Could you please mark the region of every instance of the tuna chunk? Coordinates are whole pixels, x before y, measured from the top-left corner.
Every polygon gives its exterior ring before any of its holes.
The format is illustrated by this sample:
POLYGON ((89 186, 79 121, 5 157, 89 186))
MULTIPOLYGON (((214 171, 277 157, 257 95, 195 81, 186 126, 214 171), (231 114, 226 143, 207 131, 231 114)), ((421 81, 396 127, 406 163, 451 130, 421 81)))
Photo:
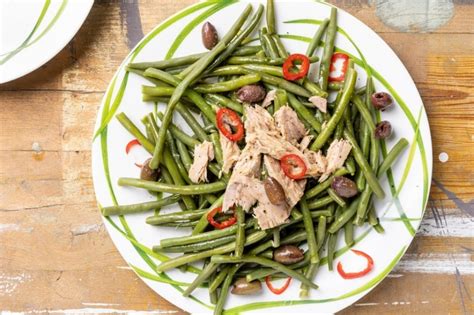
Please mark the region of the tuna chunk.
POLYGON ((266 95, 263 101, 261 106, 265 108, 272 104, 273 100, 274 102, 276 90, 270 90, 266 95))
POLYGON ((320 151, 316 152, 308 149, 304 149, 304 154, 309 162, 307 166, 307 174, 313 177, 319 176, 324 173, 325 173, 327 166, 327 162, 326 157, 323 156, 320 151))
POLYGON ((222 149, 223 155, 223 161, 222 172, 225 173, 229 173, 230 170, 238 160, 240 155, 240 150, 236 142, 231 141, 220 132, 219 131, 220 137, 220 144, 222 149))
POLYGON ((286 222, 290 216, 291 208, 287 204, 283 204, 275 205, 270 202, 264 191, 263 184, 261 185, 263 193, 259 199, 258 205, 253 209, 255 217, 256 217, 259 225, 263 230, 275 227, 280 225, 286 222))
POLYGON ((266 155, 264 157, 264 164, 269 176, 274 178, 282 187, 285 192, 286 197, 286 201, 290 208, 296 205, 303 195, 306 183, 306 179, 296 181, 291 179, 285 175, 280 166, 280 161, 266 155))
POLYGON ((306 135, 306 130, 303 123, 299 119, 295 111, 288 106, 282 106, 274 115, 274 117, 277 128, 280 132, 285 140, 289 141, 290 143, 295 144, 302 138, 306 135))
POLYGON ((310 102, 317 108, 322 112, 325 113, 327 112, 327 101, 326 99, 319 96, 311 96, 309 99, 310 102))
POLYGON ((314 137, 311 135, 307 135, 303 137, 303 138, 300 142, 298 146, 299 150, 303 151, 308 148, 309 145, 311 141, 314 137))
POLYGON ((327 166, 326 170, 319 180, 321 182, 323 181, 333 173, 333 172, 342 167, 348 156, 352 148, 351 144, 346 140, 334 140, 331 144, 327 151, 326 157, 327 161, 327 166))
POLYGON ((244 123, 246 135, 246 141, 248 144, 247 138, 259 130, 276 132, 276 126, 273 117, 269 114, 267 110, 259 106, 251 107, 253 106, 245 105, 245 121, 244 123))
POLYGON ((196 183, 203 182, 207 182, 207 170, 208 162, 214 159, 214 149, 212 143, 208 141, 205 141, 200 144, 195 145, 194 152, 194 160, 189 170, 189 177, 192 182, 196 183))
POLYGON ((261 165, 261 158, 259 153, 251 145, 247 145, 245 149, 242 152, 235 166, 224 195, 223 206, 223 212, 227 211, 235 205, 240 205, 246 212, 255 204, 258 199, 258 195, 256 195, 257 187, 260 182, 257 178, 261 165))

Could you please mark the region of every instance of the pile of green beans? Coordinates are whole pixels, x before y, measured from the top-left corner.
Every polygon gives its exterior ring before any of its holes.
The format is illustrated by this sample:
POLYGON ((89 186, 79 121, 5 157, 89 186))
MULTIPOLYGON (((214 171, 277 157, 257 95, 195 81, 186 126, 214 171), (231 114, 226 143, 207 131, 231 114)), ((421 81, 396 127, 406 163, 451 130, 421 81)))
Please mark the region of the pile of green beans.
POLYGON ((181 255, 163 262, 156 267, 158 272, 179 268, 198 261, 204 263, 204 269, 182 293, 187 297, 196 289, 207 285, 216 314, 222 313, 229 289, 238 278, 244 277, 247 282, 264 280, 266 276, 295 278, 301 282, 300 297, 308 297, 311 289, 318 289, 313 280, 325 255, 329 270, 333 269, 338 237, 344 231, 344 241, 348 247, 355 245, 354 235, 359 225, 367 223, 380 233, 384 232, 373 204, 373 198, 384 198, 385 194, 379 181, 408 146, 407 139, 400 139, 382 162, 380 155, 380 140, 374 136, 377 120, 370 98, 375 89, 370 75, 364 87, 356 87, 358 74, 351 60, 343 82, 330 82, 329 71, 337 30, 337 10, 332 7, 330 15, 316 30, 305 54, 313 64, 320 60, 314 55, 323 37, 325 41, 319 67, 319 78, 314 80, 307 77, 294 81, 286 80, 281 67, 289 54, 278 34, 273 0, 268 0, 265 13, 261 4, 252 15, 252 6, 248 5, 229 30, 211 50, 173 59, 130 63, 126 70, 147 80, 151 83, 142 87, 143 101, 168 104, 164 112, 153 112, 142 118, 143 128, 137 126, 124 112, 115 116, 120 123, 152 156, 149 168, 159 172, 157 181, 133 178, 120 178, 117 184, 135 189, 144 189, 156 196, 156 200, 136 204, 101 207, 104 216, 133 214, 156 210, 145 220, 149 225, 192 229, 190 235, 162 239, 152 249, 158 253, 180 253, 181 255), (351 152, 344 165, 322 182, 308 180, 302 200, 292 209, 290 217, 286 223, 270 230, 261 230, 256 219, 237 205, 233 213, 217 213, 216 220, 235 219, 235 223, 219 231, 209 224, 208 217, 213 210, 221 206, 230 174, 221 174, 224 158, 216 121, 216 110, 227 107, 240 116, 244 116, 244 106, 238 99, 236 91, 243 87, 256 84, 275 91, 274 102, 266 109, 272 114, 287 105, 293 108, 313 139, 308 149, 325 153, 332 141, 344 139, 352 145, 351 152), (192 165, 195 147, 207 140, 214 146, 215 160, 208 164, 208 183, 191 183, 188 173, 192 165), (274 260, 273 250, 289 245, 307 248, 301 261, 287 265, 274 260), (357 188, 357 194, 349 198, 341 197, 332 185, 334 179, 340 176, 353 179, 357 188), (318 110, 307 100, 312 96, 327 98, 332 93, 337 93, 336 101, 329 103, 326 114, 318 110), (191 134, 185 132, 171 121, 174 115, 179 115, 189 127, 191 134), (181 211, 160 213, 160 209, 178 204, 181 211), (256 29, 264 15, 267 24, 261 30, 256 29), (258 45, 245 45, 256 36, 258 45))

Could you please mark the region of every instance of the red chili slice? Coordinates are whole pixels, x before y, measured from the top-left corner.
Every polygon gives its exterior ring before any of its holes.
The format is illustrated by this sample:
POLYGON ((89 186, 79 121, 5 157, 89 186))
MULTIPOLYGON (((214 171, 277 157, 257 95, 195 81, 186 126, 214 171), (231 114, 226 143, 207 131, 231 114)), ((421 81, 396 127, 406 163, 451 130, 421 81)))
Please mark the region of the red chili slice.
POLYGON ((221 222, 216 221, 214 218, 217 213, 222 212, 222 207, 217 207, 209 212, 207 215, 207 219, 210 224, 214 227, 218 229, 223 229, 233 225, 237 222, 237 217, 236 219, 235 213, 233 213, 233 217, 221 222))
POLYGON ((306 55, 300 54, 293 54, 288 56, 283 65, 283 75, 286 80, 293 81, 303 78, 307 75, 309 68, 310 64, 310 60, 306 55), (295 68, 299 69, 297 72, 291 71, 295 68))
POLYGON ((334 53, 332 56, 330 67, 330 72, 328 77, 328 81, 333 82, 339 82, 344 81, 346 72, 347 72, 347 68, 349 63, 349 56, 345 54, 341 53, 337 52, 339 53, 334 53), (338 75, 336 74, 339 73, 338 75))
MULTIPOLYGON (((127 143, 125 150, 127 155, 128 155, 132 147, 137 146, 135 145, 140 145, 141 147, 141 143, 136 139, 134 139, 127 143)), ((137 167, 141 168, 142 166, 142 164, 134 163, 137 167)))
POLYGON ((280 165, 285 175, 295 180, 301 179, 305 176, 307 169, 306 165, 304 162, 298 155, 294 154, 287 154, 282 157, 280 161, 280 165))
POLYGON ((288 277, 286 281, 282 287, 280 288, 274 288, 271 282, 271 276, 266 276, 265 278, 265 282, 269 290, 273 293, 277 295, 279 295, 283 293, 289 286, 291 282, 292 278, 290 277, 288 277))
POLYGON ((224 136, 230 140, 234 142, 240 141, 244 135, 244 126, 240 118, 237 113, 230 109, 226 108, 220 108, 216 114, 217 126, 224 136))
POLYGON ((337 269, 338 273, 340 274, 342 278, 347 279, 353 279, 361 277, 365 275, 370 272, 373 268, 374 266, 374 262, 371 256, 361 251, 352 249, 352 252, 367 259, 367 266, 362 271, 356 272, 346 273, 343 269, 343 267, 340 261, 338 262, 337 269))

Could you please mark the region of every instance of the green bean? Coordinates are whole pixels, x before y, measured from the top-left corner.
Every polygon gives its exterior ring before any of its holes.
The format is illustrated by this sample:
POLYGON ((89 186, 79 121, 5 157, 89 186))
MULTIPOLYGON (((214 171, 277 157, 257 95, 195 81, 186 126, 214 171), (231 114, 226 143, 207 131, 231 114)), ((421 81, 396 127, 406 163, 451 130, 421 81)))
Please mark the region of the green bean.
MULTIPOLYGON (((215 230, 194 235, 162 239, 158 248, 165 248, 186 245, 199 243, 234 235, 238 229, 237 225, 233 225, 225 229, 219 230, 215 230)), ((196 218, 200 218, 202 214, 200 211, 201 215, 196 218)))
MULTIPOLYGON (((173 158, 169 149, 165 147, 163 154, 163 163, 170 173, 173 179, 174 184, 178 186, 186 187, 186 183, 181 174, 178 167, 177 162, 173 158)), ((187 209, 195 209, 196 205, 194 201, 191 196, 182 196, 182 199, 187 209)), ((148 190, 154 191, 152 188, 148 190)), ((184 174, 187 176, 186 171, 184 174)), ((161 183, 156 183, 159 184, 161 183)))
POLYGON ((236 90, 243 86, 256 83, 261 80, 261 76, 257 73, 251 73, 253 74, 248 74, 237 78, 237 79, 221 82, 206 84, 201 84, 194 87, 195 91, 202 93, 218 93, 227 92, 231 91, 236 90))
POLYGON ((177 103, 179 104, 175 107, 178 112, 183 118, 194 133, 201 141, 205 141, 210 139, 209 138, 207 134, 203 128, 198 122, 188 109, 188 108, 181 103, 177 103))
POLYGON ((386 156, 384 160, 380 166, 378 170, 378 177, 382 176, 391 166, 400 154, 405 150, 409 143, 408 142, 405 138, 401 138, 393 147, 386 156))
POLYGON ((269 57, 273 60, 279 58, 279 53, 275 43, 272 39, 272 37, 267 33, 263 33, 262 36, 263 41, 265 42, 265 46, 266 46, 270 55, 267 57, 269 57))
POLYGON ((358 205, 360 201, 360 197, 354 200, 353 200, 351 204, 346 208, 340 216, 336 218, 336 219, 330 226, 328 230, 329 233, 333 234, 340 230, 348 221, 352 219, 356 212, 357 208, 358 205))
MULTIPOLYGON (((221 315, 223 311, 224 306, 229 290, 234 275, 237 271, 238 267, 234 266, 230 268, 228 273, 223 283, 218 300, 214 309, 214 315, 221 315)), ((211 261, 212 263, 212 259, 211 257, 211 261)))
POLYGON ((345 129, 343 133, 345 138, 349 141, 352 146, 352 151, 355 159, 357 163, 363 172, 367 182, 370 187, 379 198, 382 199, 384 198, 385 194, 373 170, 365 158, 357 142, 353 136, 345 129))
POLYGON ((200 252, 214 248, 222 245, 227 244, 236 240, 236 235, 229 235, 221 238, 209 240, 205 242, 177 246, 162 248, 159 246, 153 246, 153 250, 158 252, 179 253, 183 253, 200 252))
POLYGON ((351 106, 347 106, 345 111, 343 115, 343 119, 345 124, 345 128, 355 137, 355 133, 352 120, 351 119, 351 106))
POLYGON ((320 88, 317 84, 313 82, 309 79, 306 77, 302 79, 303 85, 304 88, 308 90, 311 94, 313 96, 319 96, 325 98, 329 97, 328 96, 328 93, 320 88))
POLYGON ((204 213, 200 218, 198 223, 192 232, 192 235, 197 235, 205 231, 209 223, 207 217, 209 213, 210 212, 216 208, 221 206, 223 202, 224 194, 223 194, 210 206, 209 210, 204 213))
POLYGON ((230 43, 225 50, 225 51, 218 56, 210 66, 206 69, 205 73, 212 71, 216 67, 226 60, 243 42, 246 37, 252 33, 255 28, 260 22, 261 17, 264 9, 262 5, 260 4, 257 9, 257 10, 250 20, 246 28, 237 34, 235 38, 230 43))
MULTIPOLYGON (((276 227, 277 228, 273 228, 272 232, 273 236, 272 245, 275 249, 276 248, 280 246, 280 228, 276 227)), ((270 259, 272 258, 271 256, 270 259)))
MULTIPOLYGON (((251 272, 246 275, 246 279, 248 283, 249 282, 256 280, 265 278, 267 276, 274 275, 274 274, 279 272, 280 271, 270 268, 262 268, 254 269, 252 268, 251 272)), ((309 253, 307 252, 306 252, 303 260, 286 266, 289 268, 295 270, 304 267, 308 265, 310 261, 309 253)))
MULTIPOLYGON (((282 58, 269 59, 265 57, 255 56, 236 56, 234 57, 230 57, 226 62, 227 65, 245 65, 250 64, 265 65, 280 66, 286 61, 282 58)), ((228 66, 218 67, 215 71, 209 73, 208 76, 212 76, 214 75, 216 70, 222 68, 226 67, 228 66)))
POLYGON ((276 89, 275 93, 274 104, 274 109, 276 113, 282 106, 284 106, 288 105, 288 96, 285 90, 281 89, 276 89))
POLYGON ((317 238, 318 250, 321 249, 322 246, 324 242, 326 233, 327 217, 325 216, 320 216, 319 218, 317 230, 317 238))
POLYGON ((342 89, 344 85, 344 81, 340 82, 328 82, 328 90, 333 91, 340 91, 342 89))
POLYGON ((101 211, 104 216, 117 215, 122 215, 143 212, 169 205, 176 203, 180 199, 180 195, 172 195, 162 199, 154 201, 142 203, 126 205, 120 205, 105 207, 101 208, 101 211))
MULTIPOLYGON (((183 131, 173 124, 170 124, 169 129, 172 134, 175 138, 194 150, 195 145, 200 144, 201 142, 191 137, 185 133, 183 131)), ((162 119, 163 116, 162 113, 157 113, 158 118, 162 119)))
MULTIPOLYGON (((161 272, 187 264, 215 255, 219 255, 231 252, 235 249, 235 241, 203 252, 192 254, 187 254, 173 258, 167 261, 163 262, 157 266, 157 272, 161 272)), ((245 246, 253 244, 259 241, 267 236, 267 232, 263 231, 257 231, 250 234, 246 237, 245 246)))
POLYGON ((243 108, 242 104, 235 102, 228 98, 222 95, 209 93, 210 94, 206 94, 206 100, 214 102, 221 106, 227 107, 241 114, 243 114, 243 108))
POLYGON ((220 167, 222 167, 224 158, 223 157, 223 153, 222 148, 220 143, 219 134, 216 132, 214 132, 210 134, 210 138, 212 143, 214 147, 214 154, 217 162, 220 167))
POLYGON ((315 211, 311 211, 311 218, 320 220, 319 219, 321 216, 328 217, 332 215, 332 212, 329 206, 328 209, 317 210, 315 211))
MULTIPOLYGON (((311 264, 310 264, 305 273, 305 277, 311 281, 313 280, 316 274, 319 267, 319 263, 313 263, 311 264)), ((309 292, 310 288, 307 284, 303 283, 302 282, 300 289, 300 298, 305 298, 309 296, 309 292)))
POLYGON ((354 160, 352 153, 351 156, 350 154, 346 160, 345 165, 345 166, 348 171, 348 173, 353 177, 357 170, 355 161, 354 160))
POLYGON ((354 244, 354 238, 353 240, 354 232, 354 226, 352 221, 350 220, 344 225, 344 229, 345 243, 347 247, 352 247, 354 244))
POLYGON ((341 119, 348 104, 351 96, 353 92, 357 76, 356 70, 349 68, 346 74, 346 82, 343 88, 341 97, 332 116, 326 125, 324 129, 320 132, 318 136, 312 144, 310 148, 314 151, 317 151, 321 149, 327 141, 333 132, 337 125, 341 119))
POLYGON ((319 261, 318 246, 316 239, 316 235, 314 229, 313 223, 310 211, 305 196, 300 200, 300 209, 302 213, 303 217, 303 221, 307 236, 308 248, 310 255, 310 259, 311 263, 316 263, 319 261))
POLYGON ((305 195, 307 198, 311 198, 318 195, 320 193, 324 191, 331 186, 331 184, 334 178, 338 176, 343 176, 349 173, 346 168, 340 168, 331 176, 327 179, 321 183, 312 188, 307 191, 306 191, 305 195))
POLYGON ((181 57, 171 58, 173 59, 164 60, 149 62, 141 62, 131 63, 127 65, 127 70, 130 69, 146 70, 148 68, 164 69, 169 68, 182 66, 191 64, 197 61, 205 56, 208 52, 193 54, 181 57))
POLYGON ((331 61, 334 50, 334 45, 335 39, 337 32, 337 9, 334 7, 332 7, 331 10, 326 39, 320 66, 320 86, 323 90, 327 90, 329 72, 330 68, 331 61))
POLYGON ((368 183, 366 183, 365 187, 360 196, 360 200, 356 213, 356 217, 354 220, 354 224, 359 225, 359 226, 363 224, 365 220, 366 214, 371 202, 372 192, 372 191, 368 183))
POLYGON ((291 269, 284 265, 272 260, 255 256, 249 255, 242 256, 241 258, 220 255, 216 255, 211 257, 211 262, 221 264, 226 263, 253 263, 272 268, 281 272, 306 284, 312 288, 316 289, 319 287, 306 278, 301 274, 291 269))
POLYGON ((274 34, 276 33, 275 18, 275 13, 274 4, 273 0, 267 0, 266 7, 266 22, 269 35, 270 34, 274 34))
POLYGON ((310 110, 303 105, 295 96, 290 93, 288 93, 288 98, 290 106, 309 124, 311 125, 312 129, 313 129, 318 132, 322 131, 321 130, 321 125, 320 123, 310 111, 310 110))
POLYGON ((286 59, 289 55, 283 43, 278 35, 274 34, 272 34, 271 37, 277 49, 278 53, 281 58, 286 59))
MULTIPOLYGON (((199 109, 209 120, 215 124, 215 114, 211 107, 206 103, 200 94, 196 92, 191 89, 186 89, 184 95, 188 97, 199 109)), ((148 77, 156 78, 168 84, 175 86, 175 87, 179 85, 181 81, 177 77, 159 69, 149 68, 143 73, 148 77)), ((153 87, 149 87, 146 91, 153 91, 153 87)), ((176 91, 176 89, 172 92, 176 91)))
POLYGON ((239 56, 254 55, 262 49, 261 46, 241 46, 237 48, 236 48, 233 53, 234 56, 239 56))
POLYGON ((146 137, 133 123, 126 115, 126 114, 122 112, 116 115, 117 120, 121 123, 123 127, 133 135, 148 152, 153 152, 154 145, 149 141, 146 137))
POLYGON ((264 28, 260 29, 258 33, 259 35, 260 44, 264 53, 265 57, 271 58, 272 54, 269 47, 268 48, 268 43, 265 39, 263 35, 264 35, 263 29, 264 28))
POLYGON ((327 197, 319 198, 320 199, 316 198, 314 199, 309 201, 308 205, 309 209, 315 209, 320 208, 333 202, 333 200, 331 196, 325 196, 327 197))
MULTIPOLYGON (((370 146, 370 130, 368 126, 366 125, 364 121, 361 121, 361 130, 360 137, 361 149, 366 159, 369 158, 370 146)), ((360 191, 362 191, 365 186, 365 178, 362 173, 360 169, 358 169, 356 175, 355 181, 358 189, 360 191)))
POLYGON ((209 263, 195 279, 187 288, 183 293, 183 296, 188 296, 199 286, 207 279, 216 271, 218 266, 217 264, 209 263))
POLYGON ((212 293, 212 292, 216 292, 217 289, 222 283, 226 278, 231 268, 231 266, 227 266, 223 268, 220 271, 213 280, 213 281, 210 282, 208 290, 212 293))
POLYGON ((338 195, 337 194, 332 188, 328 188, 327 190, 328 194, 336 203, 342 207, 345 207, 346 205, 346 204, 343 198, 338 195))
POLYGON ((237 218, 237 223, 236 225, 238 226, 235 237, 235 256, 237 257, 241 257, 243 253, 245 241, 245 214, 243 209, 239 206, 238 205, 235 209, 235 214, 237 218))
POLYGON ((373 132, 375 128, 375 124, 373 120, 372 116, 369 110, 359 96, 355 95, 354 95, 351 100, 353 104, 357 107, 357 109, 359 112, 372 133, 374 133, 373 132))
POLYGON ((183 164, 188 172, 193 162, 188 150, 188 149, 185 144, 178 139, 176 139, 176 143, 178 151, 181 157, 183 164))
MULTIPOLYGON (((179 181, 174 180, 174 183, 180 185, 189 184, 193 184, 188 175, 188 172, 181 160, 181 157, 177 149, 176 144, 172 135, 168 130, 167 135, 167 147, 163 154, 168 155, 163 157, 164 161, 163 163, 169 170, 173 178, 178 175, 181 178, 177 180, 179 181), (171 165, 172 170, 171 171, 167 165, 171 165), (179 172, 174 173, 175 169, 179 172)), ((195 207, 191 207, 192 210, 195 207)))
MULTIPOLYGON (((216 304, 218 300, 218 296, 216 291, 212 292, 211 293, 208 289, 209 293, 209 297, 211 304, 216 304)), ((217 271, 215 271, 210 274, 208 282, 209 284, 213 282, 217 274, 217 271)))
POLYGON ((335 254, 337 241, 338 233, 333 233, 335 234, 329 234, 328 239, 328 251, 327 258, 328 264, 328 268, 331 272, 333 269, 333 262, 335 254))
POLYGON ((318 47, 321 41, 322 36, 324 33, 329 22, 329 19, 325 18, 321 23, 318 29, 311 40, 309 44, 306 52, 306 56, 312 56, 318 47))
POLYGON ((258 73, 261 75, 261 79, 263 82, 271 84, 276 86, 277 87, 287 90, 287 92, 290 92, 300 96, 306 97, 310 97, 311 93, 304 88, 294 83, 287 81, 284 79, 263 73, 262 72, 252 71, 251 67, 243 66, 244 72, 245 73, 258 73))
POLYGON ((146 189, 148 190, 175 194, 188 195, 195 195, 212 193, 220 191, 225 190, 227 184, 223 181, 219 181, 212 183, 207 184, 189 185, 185 186, 179 185, 174 185, 148 181, 134 178, 119 178, 118 185, 123 186, 129 186, 146 189))
MULTIPOLYGON (((146 219, 146 223, 152 225, 160 225, 166 223, 170 223, 176 221, 184 221, 186 220, 191 221, 201 218, 202 214, 208 212, 207 208, 202 210, 193 210, 177 212, 167 214, 157 215, 151 216, 146 219)), ((178 243, 177 245, 182 245, 178 243)))

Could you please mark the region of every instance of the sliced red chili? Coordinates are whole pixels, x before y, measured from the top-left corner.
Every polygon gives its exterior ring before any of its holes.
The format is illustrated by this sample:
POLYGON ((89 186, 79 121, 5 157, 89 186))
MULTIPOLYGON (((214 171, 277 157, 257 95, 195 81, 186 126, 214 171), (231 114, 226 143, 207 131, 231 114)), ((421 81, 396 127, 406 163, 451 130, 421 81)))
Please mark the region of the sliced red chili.
POLYGON ((328 81, 333 82, 337 82, 344 81, 348 66, 349 62, 349 56, 345 54, 341 53, 337 52, 339 53, 334 53, 332 56, 330 67, 330 72, 328 77, 328 81))
POLYGON ((296 180, 301 179, 305 176, 307 169, 305 162, 297 155, 295 154, 287 154, 282 157, 280 161, 280 165, 285 175, 291 178, 296 180))
POLYGON ((207 215, 207 219, 210 224, 214 227, 218 229, 223 229, 233 225, 237 222, 237 219, 234 212, 232 213, 233 215, 232 217, 222 222, 216 221, 214 217, 215 217, 217 213, 222 212, 222 207, 217 207, 209 212, 207 215))
POLYGON ((293 54, 288 56, 283 65, 283 75, 286 80, 293 81, 303 78, 307 75, 310 65, 310 61, 308 57, 302 54, 293 54), (293 70, 297 69, 296 72, 293 70))
POLYGON ((338 262, 337 269, 338 273, 340 274, 342 278, 347 279, 353 279, 361 277, 367 274, 373 269, 374 263, 372 257, 367 254, 363 252, 358 250, 352 249, 352 250, 355 254, 363 257, 366 258, 367 262, 367 267, 362 270, 358 272, 350 272, 348 273, 343 270, 343 267, 340 261, 338 262))
POLYGON ((278 288, 273 287, 272 283, 271 282, 271 276, 266 276, 265 278, 265 282, 269 290, 273 293, 277 295, 279 295, 286 291, 290 284, 292 279, 291 277, 288 277, 286 281, 282 287, 278 288))
POLYGON ((217 127, 225 137, 234 142, 240 141, 244 135, 244 126, 240 118, 237 113, 230 109, 226 108, 220 108, 216 114, 217 127))
MULTIPOLYGON (((141 143, 136 139, 134 139, 127 143, 125 150, 127 155, 128 155, 132 147, 137 146, 135 145, 140 145, 141 147, 141 143)), ((137 163, 133 163, 138 167, 141 168, 142 166, 142 164, 137 163)))

